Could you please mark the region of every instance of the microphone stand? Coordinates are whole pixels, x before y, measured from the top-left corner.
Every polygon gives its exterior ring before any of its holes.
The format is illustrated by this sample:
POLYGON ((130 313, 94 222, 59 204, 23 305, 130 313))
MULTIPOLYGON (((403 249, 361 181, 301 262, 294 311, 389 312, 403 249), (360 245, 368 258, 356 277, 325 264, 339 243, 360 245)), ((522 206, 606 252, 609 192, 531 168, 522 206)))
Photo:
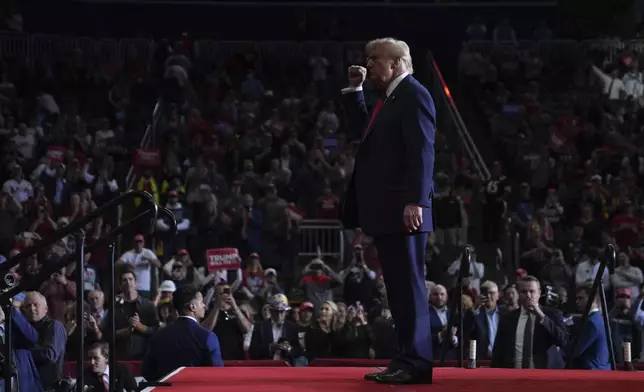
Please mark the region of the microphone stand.
POLYGON ((114 243, 109 245, 109 252, 110 256, 108 281, 109 293, 108 307, 110 311, 108 312, 109 317, 107 321, 108 329, 107 334, 108 338, 109 354, 108 362, 109 372, 109 392, 116 392, 116 341, 115 335, 116 331, 115 316, 115 309, 116 287, 115 281, 116 271, 115 267, 116 257, 116 248, 114 243))
POLYGON ((469 274, 471 262, 471 251, 469 247, 465 247, 462 256, 455 288, 449 308, 451 312, 445 331, 445 339, 442 343, 441 348, 440 367, 444 365, 445 358, 451 344, 451 331, 454 325, 458 325, 459 352, 458 359, 458 367, 463 367, 464 354, 463 311, 462 295, 463 293, 463 281, 469 274))

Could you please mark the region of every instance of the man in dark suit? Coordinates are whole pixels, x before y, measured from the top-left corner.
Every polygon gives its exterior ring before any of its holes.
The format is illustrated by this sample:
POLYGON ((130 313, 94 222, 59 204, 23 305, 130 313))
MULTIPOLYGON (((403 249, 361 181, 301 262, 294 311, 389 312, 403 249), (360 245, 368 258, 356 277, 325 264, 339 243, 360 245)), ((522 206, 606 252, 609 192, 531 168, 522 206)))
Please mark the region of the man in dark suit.
MULTIPOLYGON (((586 325, 581 332, 578 327, 574 329, 576 334, 582 333, 576 350, 572 355, 573 359, 573 368, 577 369, 594 370, 611 370, 611 366, 609 360, 609 348, 606 336, 606 332, 602 316, 600 312, 599 297, 595 295, 586 325)), ((590 289, 585 287, 577 289, 576 296, 576 303, 579 311, 585 312, 590 298, 590 289)))
POLYGON ((110 371, 115 371, 115 377, 116 391, 134 392, 137 388, 137 382, 127 366, 117 361, 115 370, 109 369, 108 361, 109 355, 109 347, 107 343, 103 342, 98 342, 89 347, 88 353, 88 357, 90 361, 90 367, 85 370, 84 378, 86 387, 85 392, 100 392, 109 391, 109 387, 110 371))
POLYGON ((498 306, 499 292, 498 286, 493 281, 486 281, 481 286, 481 290, 480 301, 481 305, 474 317, 473 329, 471 333, 471 337, 477 340, 477 359, 482 360, 487 360, 491 359, 500 319, 505 312, 501 311, 498 306))
POLYGON ((567 332, 561 312, 555 309, 543 307, 538 303, 541 295, 540 282, 534 276, 524 276, 517 283, 519 294, 520 308, 503 315, 500 319, 493 350, 492 359, 492 367, 503 368, 547 368, 548 362, 548 351, 552 346, 565 347, 567 340, 567 332))
POLYGON ((361 142, 355 160, 355 168, 342 205, 342 220, 345 228, 350 229, 360 227, 365 234, 373 237, 378 253, 388 294, 389 305, 397 332, 398 355, 393 359, 386 371, 365 375, 366 379, 388 384, 432 383, 432 350, 423 262, 428 233, 433 230, 432 208, 433 186, 435 123, 435 107, 429 92, 412 75, 413 67, 408 44, 390 37, 372 41, 366 45, 367 67, 349 66, 349 88, 343 89, 343 97, 350 128, 361 142), (368 73, 371 82, 380 93, 380 99, 372 109, 368 111, 362 87, 368 73))
POLYGON ((215 366, 223 367, 219 342, 217 336, 212 332, 200 325, 198 320, 204 319, 205 307, 202 295, 197 289, 191 286, 183 286, 173 293, 173 304, 179 315, 178 319, 173 323, 157 332, 152 338, 142 366, 142 376, 150 381, 156 380, 181 367, 215 366))
POLYGON ((252 360, 265 360, 270 359, 281 360, 285 360, 292 364, 297 363, 299 358, 303 356, 303 350, 300 344, 298 334, 300 330, 296 325, 286 321, 286 313, 290 309, 286 295, 282 294, 277 294, 268 301, 270 308, 271 319, 255 323, 249 351, 252 360))

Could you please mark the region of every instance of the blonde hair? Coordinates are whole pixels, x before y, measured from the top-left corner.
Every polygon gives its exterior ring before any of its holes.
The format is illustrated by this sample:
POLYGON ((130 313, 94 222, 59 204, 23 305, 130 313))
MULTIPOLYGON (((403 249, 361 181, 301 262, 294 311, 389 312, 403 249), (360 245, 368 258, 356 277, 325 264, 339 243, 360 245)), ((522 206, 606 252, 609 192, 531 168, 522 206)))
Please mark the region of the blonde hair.
POLYGON ((394 57, 398 57, 401 61, 406 72, 413 73, 413 64, 409 46, 406 42, 390 37, 385 37, 372 40, 367 43, 365 48, 366 52, 370 52, 374 47, 383 45, 388 46, 390 52, 394 57))

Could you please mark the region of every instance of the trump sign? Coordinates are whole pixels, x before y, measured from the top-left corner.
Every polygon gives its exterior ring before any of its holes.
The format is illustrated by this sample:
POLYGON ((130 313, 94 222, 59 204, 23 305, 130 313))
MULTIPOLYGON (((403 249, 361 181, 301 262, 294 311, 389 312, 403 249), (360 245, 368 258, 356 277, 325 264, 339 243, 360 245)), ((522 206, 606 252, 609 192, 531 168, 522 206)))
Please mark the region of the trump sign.
POLYGON ((219 248, 217 249, 211 249, 207 250, 207 255, 208 271, 210 272, 222 270, 229 270, 236 269, 240 268, 241 264, 241 260, 239 256, 238 250, 235 248, 219 248))

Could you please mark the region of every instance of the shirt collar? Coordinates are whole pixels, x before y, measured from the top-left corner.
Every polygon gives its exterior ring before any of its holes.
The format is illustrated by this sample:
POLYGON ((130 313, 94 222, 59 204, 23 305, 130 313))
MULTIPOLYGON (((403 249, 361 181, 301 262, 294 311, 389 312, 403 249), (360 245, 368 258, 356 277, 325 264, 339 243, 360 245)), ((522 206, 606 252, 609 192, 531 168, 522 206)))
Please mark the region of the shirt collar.
POLYGON ((432 308, 434 308, 436 312, 446 312, 447 310, 447 306, 443 306, 442 308, 437 307, 433 305, 432 306, 431 304, 432 308))
POLYGON ((195 322, 196 323, 198 323, 197 319, 194 317, 185 315, 181 315, 177 317, 180 318, 186 318, 191 320, 195 322))
POLYGON ((386 98, 388 98, 399 84, 401 83, 403 79, 407 77, 410 73, 408 72, 403 72, 403 73, 391 81, 386 90, 386 98))
POLYGON ((106 365, 106 367, 103 373, 101 374, 105 377, 108 377, 109 379, 109 365, 106 365))

